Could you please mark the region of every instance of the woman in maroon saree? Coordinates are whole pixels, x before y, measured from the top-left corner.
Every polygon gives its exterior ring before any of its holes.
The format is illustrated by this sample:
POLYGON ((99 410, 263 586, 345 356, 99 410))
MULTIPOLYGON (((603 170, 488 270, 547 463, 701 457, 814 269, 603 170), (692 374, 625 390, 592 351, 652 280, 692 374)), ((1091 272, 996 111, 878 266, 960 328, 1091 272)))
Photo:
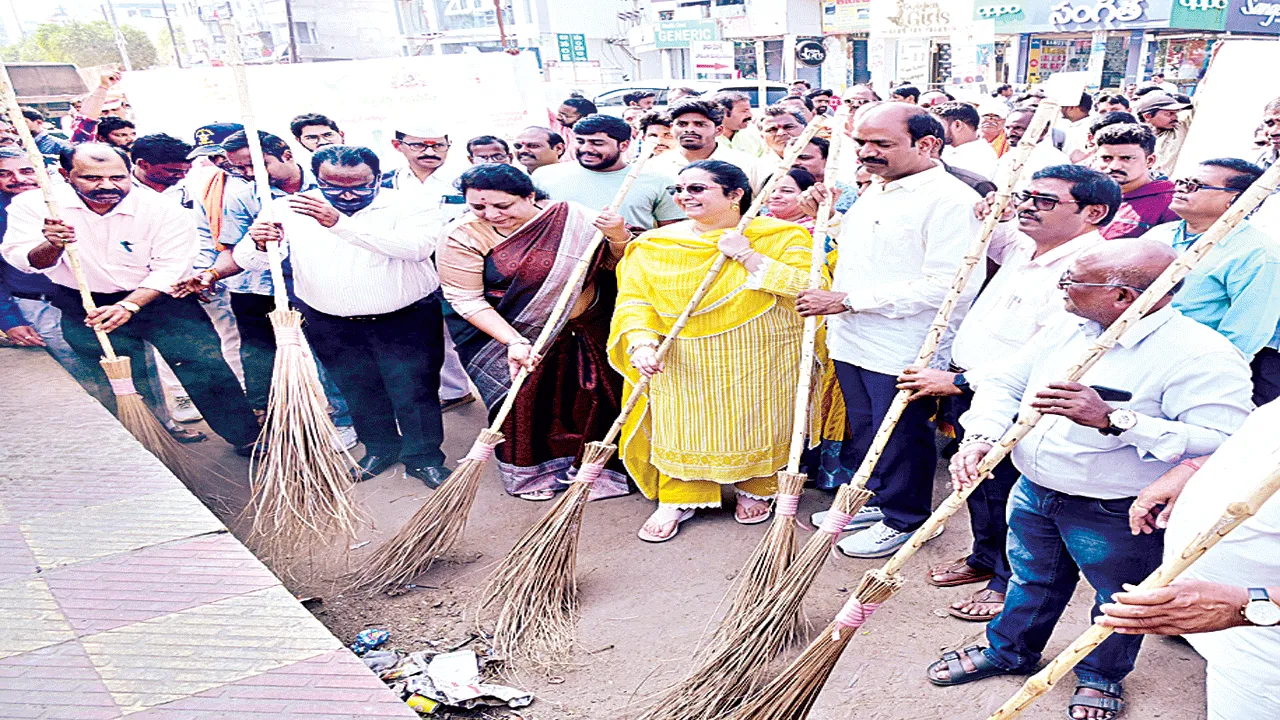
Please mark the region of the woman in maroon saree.
MULTIPOLYGON (((574 478, 584 444, 602 438, 620 410, 621 379, 608 365, 606 344, 616 291, 615 266, 631 236, 617 213, 593 211, 572 202, 549 203, 527 175, 508 165, 484 164, 465 172, 458 183, 471 211, 448 228, 436 256, 443 292, 454 312, 448 319, 450 332, 465 367, 492 415, 510 390, 512 377, 523 367, 533 368, 501 430, 506 440, 495 450, 507 492, 531 500, 547 500, 574 478), (598 229, 607 237, 598 250, 555 335, 539 359, 532 358, 531 343, 542 330, 571 273, 598 229)), ((626 477, 616 460, 596 481, 592 498, 617 496, 630 492, 626 477)))

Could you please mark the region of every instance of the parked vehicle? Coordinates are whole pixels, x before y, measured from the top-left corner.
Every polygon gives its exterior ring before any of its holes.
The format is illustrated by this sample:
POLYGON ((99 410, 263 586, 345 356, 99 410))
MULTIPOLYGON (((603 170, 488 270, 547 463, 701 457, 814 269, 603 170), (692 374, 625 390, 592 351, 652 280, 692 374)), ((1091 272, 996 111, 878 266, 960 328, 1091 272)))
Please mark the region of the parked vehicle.
MULTIPOLYGON (((746 93, 751 98, 752 106, 757 107, 759 84, 753 80, 744 79, 714 83, 681 80, 649 80, 633 81, 605 91, 595 96, 592 100, 601 113, 620 116, 625 108, 623 98, 626 94, 638 90, 647 90, 656 93, 654 108, 664 109, 668 105, 667 94, 671 89, 679 87, 688 87, 707 95, 726 90, 746 93)), ((766 98, 769 104, 774 104, 789 94, 789 85, 769 81, 766 85, 766 98)))

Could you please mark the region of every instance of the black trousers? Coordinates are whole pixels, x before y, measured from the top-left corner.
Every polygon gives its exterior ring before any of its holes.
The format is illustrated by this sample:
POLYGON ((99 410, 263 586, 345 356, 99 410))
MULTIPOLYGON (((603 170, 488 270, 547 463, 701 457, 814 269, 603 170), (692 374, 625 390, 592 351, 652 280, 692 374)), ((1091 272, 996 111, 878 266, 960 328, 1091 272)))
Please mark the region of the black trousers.
MULTIPOLYGON (((126 323, 109 334, 116 354, 130 357, 134 383, 140 394, 149 392, 145 367, 147 363, 144 342, 151 344, 167 362, 211 428, 229 443, 239 446, 254 441, 259 433, 258 425, 236 378, 222 356, 220 340, 211 321, 194 296, 178 299, 162 293, 126 323)), ((76 291, 60 287, 52 302, 62 311, 62 328, 65 339, 78 353, 95 360, 101 356, 101 348, 92 329, 85 325, 86 315, 76 291)), ((123 300, 129 293, 93 293, 97 305, 108 305, 123 300)), ((87 364, 96 377, 87 379, 104 384, 105 376, 96 362, 87 364)), ((163 398, 148 398, 153 402, 163 402, 163 398)))
POLYGON ((1252 375, 1254 390, 1252 399, 1256 406, 1261 406, 1280 397, 1280 352, 1271 348, 1264 348, 1255 355, 1251 363, 1252 375))
POLYGON ((444 358, 443 320, 440 301, 430 296, 400 310, 380 315, 352 318, 330 315, 298 303, 306 321, 304 328, 307 339, 347 401, 357 433, 370 455, 397 455, 407 466, 444 465, 445 457, 441 449, 443 426, 439 397, 440 373, 444 358))
MULTIPOLYGON (((1007 456, 994 469, 993 476, 982 482, 967 499, 973 537, 972 551, 966 562, 972 567, 991 571, 995 574, 988 584, 988 589, 1005 594, 1009 582, 1010 570, 1006 549, 1008 528, 1007 507, 1010 493, 1021 475, 1007 456)), ((963 438, 964 429, 958 418, 970 408, 974 393, 966 390, 962 395, 947 397, 950 413, 959 437, 963 438)))
POLYGON ((273 327, 267 314, 276 309, 273 296, 232 292, 230 296, 232 309, 241 339, 240 354, 244 372, 246 393, 250 406, 256 410, 266 410, 272 378, 276 346, 273 327))

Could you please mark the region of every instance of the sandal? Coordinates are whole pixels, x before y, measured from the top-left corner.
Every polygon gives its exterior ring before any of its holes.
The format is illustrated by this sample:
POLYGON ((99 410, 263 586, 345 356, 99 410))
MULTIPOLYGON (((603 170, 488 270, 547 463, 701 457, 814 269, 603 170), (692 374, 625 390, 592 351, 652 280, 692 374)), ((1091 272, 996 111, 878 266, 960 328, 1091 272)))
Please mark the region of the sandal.
POLYGON ((999 675, 1009 675, 1016 674, 999 667, 990 661, 981 647, 974 645, 966 648, 962 651, 974 666, 974 671, 967 671, 961 663, 961 656, 959 652, 951 651, 944 653, 939 660, 927 667, 927 678, 933 684, 939 686, 950 686, 959 685, 999 675), (946 669, 948 678, 944 679, 937 676, 937 671, 946 669))
POLYGON ((936 566, 930 569, 927 578, 928 584, 937 587, 946 588, 987 581, 994 576, 993 571, 980 569, 967 564, 967 557, 942 565, 936 566))
POLYGON ((541 502, 553 499, 555 495, 555 491, 551 489, 544 489, 518 494, 515 496, 524 500, 536 502, 541 502))
MULTIPOLYGON (((642 540, 651 543, 662 543, 671 540, 679 533, 681 524, 694 516, 695 512, 693 509, 679 510, 679 514, 661 524, 666 525, 674 520, 674 525, 669 535, 663 536, 652 534, 646 531, 643 525, 636 535, 642 540)), ((661 508, 653 514, 661 512, 661 508)))
POLYGON ((1083 688, 1095 690, 1104 693, 1105 697, 1094 697, 1077 693, 1072 696, 1067 709, 1067 717, 1073 720, 1081 720, 1073 714, 1073 710, 1080 707, 1101 710, 1105 713, 1096 720, 1110 720, 1118 716, 1124 707, 1123 690, 1120 683, 1079 679, 1075 682, 1077 691, 1083 688))
POLYGON ((768 502, 740 492, 735 492, 738 504, 735 507, 734 518, 737 523, 744 525, 753 525, 767 522, 771 517, 773 512, 768 502), (742 500, 745 498, 754 501, 765 507, 765 512, 759 516, 744 518, 738 513, 738 509, 742 507, 742 500))
POLYGON ((1004 600, 1004 594, 992 590, 987 587, 972 594, 968 601, 952 604, 947 610, 950 615, 961 620, 971 622, 989 622, 1003 610, 1004 600), (963 610, 962 607, 967 604, 979 606, 998 606, 995 612, 989 614, 963 610), (999 600, 994 600, 995 596, 999 596, 999 600))

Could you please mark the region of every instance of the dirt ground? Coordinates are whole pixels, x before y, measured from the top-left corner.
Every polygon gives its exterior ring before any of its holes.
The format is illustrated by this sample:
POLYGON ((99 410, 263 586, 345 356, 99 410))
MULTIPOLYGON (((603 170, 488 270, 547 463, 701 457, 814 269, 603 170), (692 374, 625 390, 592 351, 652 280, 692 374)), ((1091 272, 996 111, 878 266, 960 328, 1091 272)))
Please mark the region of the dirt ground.
MULTIPOLYGON (((680 678, 698 641, 716 619, 726 592, 767 526, 738 526, 727 511, 704 514, 685 524, 678 538, 661 546, 642 543, 634 534, 653 506, 639 495, 591 503, 586 510, 578 561, 582 613, 577 651, 571 666, 557 675, 522 674, 501 681, 536 693, 535 703, 517 713, 460 714, 453 717, 518 717, 526 720, 611 719, 623 717, 680 678)), ((389 649, 447 651, 474 635, 477 594, 493 565, 549 506, 506 496, 491 462, 461 542, 453 555, 417 580, 417 587, 395 597, 343 593, 342 578, 413 514, 431 490, 395 469, 358 486, 357 497, 374 522, 346 547, 322 551, 288 575, 274 567, 299 598, 321 598, 307 606, 345 643, 366 627, 390 631, 389 649)), ((960 622, 945 615, 946 605, 971 593, 973 586, 939 590, 923 582, 925 567, 965 555, 970 538, 967 517, 957 516, 943 535, 924 548, 908 570, 909 584, 877 613, 851 642, 810 716, 811 720, 984 719, 1021 685, 1017 678, 996 678, 956 688, 935 688, 926 681, 923 668, 943 651, 985 642, 983 625, 960 622)), ((1187 645, 1168 639, 1147 639, 1137 668, 1126 684, 1128 706, 1123 717, 1192 720, 1204 717, 1204 662, 1187 645)), ((215 437, 191 448, 210 475, 196 490, 242 540, 247 528, 236 517, 247 499, 247 463, 215 437)), ((881 563, 839 557, 830 559, 804 603, 815 629, 825 625, 847 598, 864 571, 881 563)), ((464 455, 485 419, 482 406, 471 404, 446 415, 446 452, 452 460, 464 455)), ((1055 654, 1087 627, 1091 592, 1083 583, 1046 650, 1055 654)), ((1062 719, 1072 688, 1058 687, 1021 716, 1030 720, 1062 719)), ((830 496, 810 490, 801 503, 801 518, 826 507, 830 496)), ((941 475, 934 494, 939 501, 945 491, 941 475)), ((484 651, 482 637, 469 646, 484 651)))

